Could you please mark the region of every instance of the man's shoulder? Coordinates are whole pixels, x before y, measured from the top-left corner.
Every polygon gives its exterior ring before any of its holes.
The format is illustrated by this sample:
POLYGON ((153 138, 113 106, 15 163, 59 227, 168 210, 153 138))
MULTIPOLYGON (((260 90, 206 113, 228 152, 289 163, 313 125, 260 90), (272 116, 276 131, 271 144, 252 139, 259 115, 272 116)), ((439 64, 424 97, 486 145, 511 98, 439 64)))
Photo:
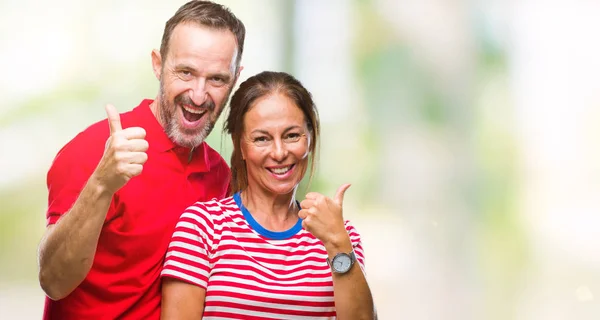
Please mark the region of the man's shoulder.
POLYGON ((205 146, 204 149, 206 153, 206 157, 205 157, 209 162, 211 167, 216 166, 224 166, 228 167, 228 166, 222 155, 210 146, 207 142, 203 142, 204 146, 205 146))
POLYGON ((104 145, 109 133, 107 120, 105 119, 97 122, 89 126, 79 133, 65 144, 56 154, 53 164, 57 162, 64 161, 68 162, 73 159, 78 159, 77 163, 83 163, 87 160, 92 160, 101 157, 104 149, 104 145))

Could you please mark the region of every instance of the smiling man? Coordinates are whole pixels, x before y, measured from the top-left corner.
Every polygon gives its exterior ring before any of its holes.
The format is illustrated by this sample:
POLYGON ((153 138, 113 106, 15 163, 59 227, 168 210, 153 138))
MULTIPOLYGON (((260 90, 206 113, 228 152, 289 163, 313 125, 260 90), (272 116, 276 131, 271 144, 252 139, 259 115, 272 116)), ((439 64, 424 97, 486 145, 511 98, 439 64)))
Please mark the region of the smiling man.
POLYGON ((155 100, 144 99, 135 109, 120 115, 111 105, 106 106, 107 119, 92 125, 79 134, 59 151, 47 175, 48 192, 47 229, 39 247, 39 277, 41 286, 47 295, 43 319, 158 319, 160 315, 160 272, 169 240, 181 212, 192 203, 227 196, 230 177, 229 168, 221 156, 204 142, 221 113, 241 70, 240 64, 245 36, 245 26, 226 7, 206 1, 191 1, 181 7, 166 24, 160 49, 152 51, 152 67, 161 86, 155 100))

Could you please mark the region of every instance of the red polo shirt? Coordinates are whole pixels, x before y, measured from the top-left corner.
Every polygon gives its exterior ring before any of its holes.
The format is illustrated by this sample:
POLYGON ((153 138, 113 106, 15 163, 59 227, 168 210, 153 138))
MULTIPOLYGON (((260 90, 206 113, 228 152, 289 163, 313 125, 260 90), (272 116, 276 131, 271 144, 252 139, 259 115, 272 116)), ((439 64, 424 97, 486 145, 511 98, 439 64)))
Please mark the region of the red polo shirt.
MULTIPOLYGON (((175 145, 167 136, 149 108, 151 100, 143 100, 139 106, 120 116, 123 128, 135 126, 143 127, 147 131, 146 139, 149 143, 148 158, 140 175, 133 178, 114 195, 99 240, 92 268, 85 279, 70 295, 58 301, 46 300, 44 319, 160 319, 160 274, 165 254, 176 223, 182 212, 194 202, 223 198, 227 194, 230 176, 229 168, 221 156, 205 143, 194 150, 189 163, 190 150, 175 145)), ((105 143, 109 135, 108 121, 104 120, 94 124, 79 134, 59 151, 47 175, 48 197, 47 224, 55 224, 72 206, 103 154, 105 143)))

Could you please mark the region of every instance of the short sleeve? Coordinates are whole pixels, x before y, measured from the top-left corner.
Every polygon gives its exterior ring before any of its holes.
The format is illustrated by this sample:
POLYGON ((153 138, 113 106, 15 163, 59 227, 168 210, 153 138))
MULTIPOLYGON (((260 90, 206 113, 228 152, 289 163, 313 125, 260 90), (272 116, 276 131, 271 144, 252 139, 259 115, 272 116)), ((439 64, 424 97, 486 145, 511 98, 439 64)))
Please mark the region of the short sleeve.
POLYGON ((69 211, 79 196, 80 193, 98 164, 104 151, 104 142, 107 136, 94 136, 89 132, 84 131, 69 142, 59 151, 50 168, 47 175, 48 201, 48 207, 46 213, 47 225, 55 224, 63 214, 69 211))
POLYGON ((354 226, 353 226, 349 220, 345 220, 345 226, 346 230, 349 236, 358 262, 363 270, 365 270, 365 255, 362 243, 361 236, 354 226))
POLYGON ((201 203, 196 203, 186 209, 180 218, 176 226, 167 250, 165 261, 160 277, 170 277, 199 286, 205 289, 207 288, 208 276, 210 272, 210 255, 214 241, 214 226, 212 218, 205 205, 201 203))

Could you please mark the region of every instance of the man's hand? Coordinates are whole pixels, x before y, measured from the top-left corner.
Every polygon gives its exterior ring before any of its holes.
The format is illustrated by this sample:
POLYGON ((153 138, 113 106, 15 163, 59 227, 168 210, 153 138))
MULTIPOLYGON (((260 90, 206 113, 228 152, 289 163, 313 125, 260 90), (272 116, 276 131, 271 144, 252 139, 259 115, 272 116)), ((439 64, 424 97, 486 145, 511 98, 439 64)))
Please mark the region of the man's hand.
POLYGON ((146 131, 140 127, 132 127, 123 129, 120 120, 120 116, 115 107, 109 104, 105 106, 110 130, 110 136, 106 142, 104 154, 98 166, 92 175, 107 191, 113 194, 126 184, 131 178, 140 174, 148 157, 146 153, 149 145, 145 139, 146 131))
POLYGON ((343 242, 348 242, 348 237, 345 227, 342 209, 344 193, 350 186, 350 184, 345 184, 339 187, 333 200, 319 193, 313 192, 308 193, 300 205, 301 209, 298 214, 303 221, 303 227, 317 238, 322 241, 326 248, 332 246, 337 247, 343 242))

